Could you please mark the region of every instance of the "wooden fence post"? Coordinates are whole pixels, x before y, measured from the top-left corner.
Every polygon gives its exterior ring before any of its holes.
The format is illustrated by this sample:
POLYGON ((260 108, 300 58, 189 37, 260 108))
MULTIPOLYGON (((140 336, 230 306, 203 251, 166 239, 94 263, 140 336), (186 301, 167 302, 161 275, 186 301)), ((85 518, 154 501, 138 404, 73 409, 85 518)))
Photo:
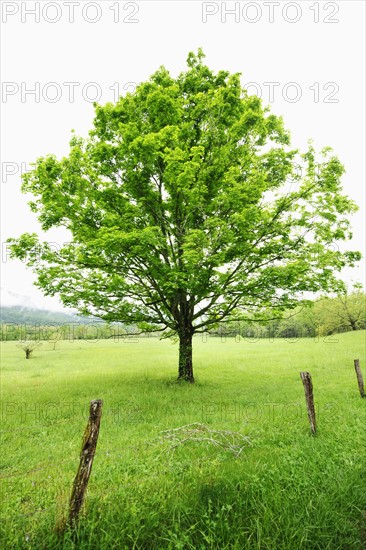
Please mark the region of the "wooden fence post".
POLYGON ((70 499, 69 510, 68 523, 71 527, 76 523, 84 498, 91 472, 94 457, 98 438, 103 400, 93 400, 90 404, 90 413, 88 423, 83 437, 79 467, 74 481, 70 499))
POLYGON ((354 361, 354 365, 357 377, 359 390, 360 392, 361 397, 365 397, 365 394, 364 385, 362 373, 359 362, 359 359, 355 359, 354 361))
POLYGON ((314 402, 313 393, 313 388, 311 376, 309 372, 299 372, 304 386, 307 410, 309 420, 312 433, 315 434, 316 432, 316 422, 314 402))

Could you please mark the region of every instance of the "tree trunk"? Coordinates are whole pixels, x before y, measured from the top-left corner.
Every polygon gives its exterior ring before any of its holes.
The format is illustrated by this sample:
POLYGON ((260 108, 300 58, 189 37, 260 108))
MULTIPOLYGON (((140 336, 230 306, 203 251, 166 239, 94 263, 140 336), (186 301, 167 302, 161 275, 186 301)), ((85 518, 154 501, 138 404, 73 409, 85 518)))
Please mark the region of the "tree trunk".
POLYGON ((33 351, 27 348, 25 351, 26 357, 26 359, 29 359, 31 355, 32 352, 33 351))
POLYGON ((178 380, 184 380, 193 383, 194 381, 193 371, 192 354, 192 340, 193 332, 191 327, 186 327, 179 332, 179 365, 178 380))

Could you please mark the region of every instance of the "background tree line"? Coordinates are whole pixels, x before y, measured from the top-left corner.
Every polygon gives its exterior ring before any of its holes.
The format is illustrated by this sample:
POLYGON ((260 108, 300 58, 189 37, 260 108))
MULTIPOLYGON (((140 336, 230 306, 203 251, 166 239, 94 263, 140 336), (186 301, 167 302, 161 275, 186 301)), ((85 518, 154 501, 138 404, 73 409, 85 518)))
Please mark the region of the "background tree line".
POLYGON ((253 321, 220 324, 216 330, 211 332, 211 336, 241 336, 251 338, 266 338, 270 337, 293 338, 323 336, 355 330, 366 329, 366 294, 357 286, 352 292, 340 294, 335 297, 322 297, 314 302, 308 307, 300 307, 295 310, 289 310, 285 312, 282 318, 274 319, 265 323, 260 323, 253 321))
POLYGON ((32 341, 47 341, 55 344, 61 340, 69 340, 67 341, 81 340, 96 341, 102 339, 116 339, 133 338, 136 331, 134 327, 127 327, 121 324, 111 324, 93 320, 84 322, 61 323, 44 323, 10 322, 1 324, 1 341, 17 341, 21 342, 32 341))
MULTIPOLYGON (((283 317, 266 322, 246 321, 221 323, 214 329, 208 332, 211 337, 238 336, 250 338, 293 338, 323 336, 354 330, 366 329, 366 294, 362 289, 356 287, 352 292, 341 294, 335 297, 323 297, 315 301, 308 307, 300 307, 296 310, 285 311, 283 317)), ((48 341, 55 344, 61 340, 85 340, 94 341, 102 339, 131 340, 138 337, 161 336, 161 332, 152 333, 140 331, 134 326, 130 326, 119 323, 106 323, 101 321, 84 319, 70 322, 71 316, 67 317, 68 321, 60 322, 56 317, 55 321, 50 321, 51 312, 47 312, 46 318, 37 312, 35 317, 30 315, 29 310, 23 318, 18 312, 14 322, 1 322, 1 341, 48 341)), ((13 319, 7 311, 6 319, 13 319)))

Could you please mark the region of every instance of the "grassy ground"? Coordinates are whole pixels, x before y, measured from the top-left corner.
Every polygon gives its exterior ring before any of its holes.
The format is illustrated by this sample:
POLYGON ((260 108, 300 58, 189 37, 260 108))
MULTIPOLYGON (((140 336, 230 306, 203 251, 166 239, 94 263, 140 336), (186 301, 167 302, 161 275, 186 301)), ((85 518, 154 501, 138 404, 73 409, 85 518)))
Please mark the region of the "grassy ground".
POLYGON ((365 424, 366 399, 360 399, 352 360, 358 357, 365 366, 365 331, 317 340, 305 339, 294 342, 282 340, 256 342, 197 338, 194 345, 195 386, 175 383, 177 367, 177 347, 169 342, 150 339, 135 341, 59 342, 55 351, 46 343, 35 351, 33 359, 25 360, 24 353, 12 342, 2 343, 2 453, 0 458, 2 498, 1 538, 3 548, 162 549, 361 549, 366 547, 366 449, 365 424), (72 483, 77 467, 82 436, 88 415, 89 401, 96 398, 104 399, 100 436, 86 501, 77 531, 60 536, 54 531, 66 509, 72 483), (198 421, 213 429, 237 431, 249 437, 251 442, 238 458, 228 451, 203 442, 188 441, 172 450, 170 442, 162 439, 162 431, 198 421), (310 435, 301 380, 298 373, 306 369, 312 374, 319 432, 315 438, 310 435))

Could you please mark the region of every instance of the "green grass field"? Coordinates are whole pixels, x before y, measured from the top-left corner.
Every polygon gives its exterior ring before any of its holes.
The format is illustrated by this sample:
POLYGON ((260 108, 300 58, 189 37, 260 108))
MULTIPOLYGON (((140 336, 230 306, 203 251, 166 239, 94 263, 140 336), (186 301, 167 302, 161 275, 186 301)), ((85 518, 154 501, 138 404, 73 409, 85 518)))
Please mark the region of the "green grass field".
POLYGON ((357 357, 365 367, 365 332, 360 331, 317 340, 308 339, 292 342, 281 340, 257 342, 196 338, 194 344, 195 385, 177 384, 177 345, 151 338, 137 341, 59 342, 55 351, 46 342, 34 352, 34 357, 26 361, 23 352, 12 342, 2 343, 2 426, 1 481, 2 495, 1 548, 164 549, 329 549, 334 550, 361 549, 366 547, 366 399, 360 399, 353 363, 357 357), (76 532, 59 535, 56 528, 66 511, 72 484, 78 466, 81 441, 87 420, 90 400, 98 398, 104 401, 99 440, 86 500, 76 532), (199 421, 212 429, 238 431, 251 441, 237 458, 229 451, 206 442, 188 441, 174 448, 160 432, 199 421), (298 373, 308 369, 313 379, 318 428, 317 436, 311 436, 306 412, 303 386, 298 373))

